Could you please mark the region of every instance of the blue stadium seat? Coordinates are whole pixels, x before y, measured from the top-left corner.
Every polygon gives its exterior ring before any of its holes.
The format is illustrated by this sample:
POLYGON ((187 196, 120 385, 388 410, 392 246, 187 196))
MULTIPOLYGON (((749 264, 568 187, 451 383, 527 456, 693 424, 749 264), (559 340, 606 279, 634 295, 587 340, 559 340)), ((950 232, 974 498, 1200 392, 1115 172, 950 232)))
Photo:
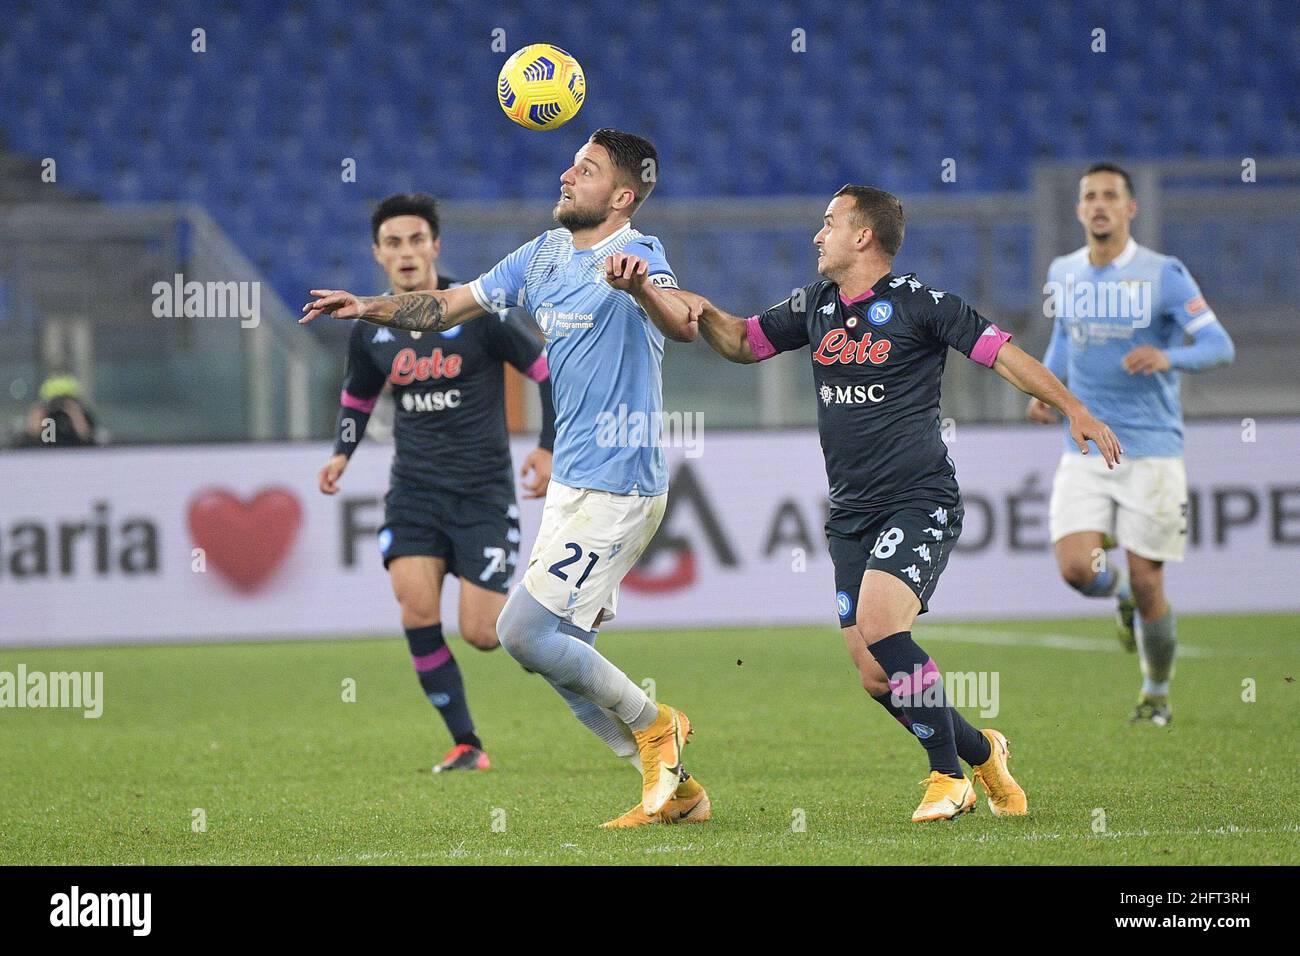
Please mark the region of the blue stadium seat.
MULTIPOLYGON (((1293 96, 1300 83, 1300 26, 1291 0, 1211 7, 1168 0, 1090 0, 1060 8, 1013 0, 953 5, 932 0, 882 0, 863 12, 826 0, 745 6, 668 0, 631 16, 619 0, 549 9, 544 20, 521 11, 457 2, 430 6, 388 0, 372 6, 328 0, 301 7, 263 0, 217 9, 198 0, 177 0, 141 18, 135 0, 105 0, 73 18, 53 4, 22 3, 8 18, 0 46, 0 129, 11 147, 34 157, 58 156, 61 182, 117 200, 182 198, 202 203, 295 294, 325 246, 291 232, 302 225, 364 219, 364 202, 394 189, 421 188, 449 198, 552 197, 562 160, 594 124, 650 131, 664 156, 664 196, 823 194, 846 180, 867 181, 904 191, 935 191, 942 158, 958 159, 957 191, 1022 189, 1037 158, 1216 156, 1300 152, 1300 127, 1293 96), (588 73, 590 96, 581 118, 558 134, 537 135, 514 128, 495 112, 492 82, 505 54, 491 49, 492 30, 504 27, 508 52, 536 40, 558 41, 580 57, 588 73), (1093 54, 1087 39, 1096 24, 1108 25, 1108 52, 1093 54), (338 181, 343 157, 357 160, 358 183, 338 181), (207 30, 207 52, 190 50, 190 29, 207 30), (794 28, 805 30, 805 52, 790 49, 794 28)), ((956 239, 922 235, 916 255, 942 269, 954 287, 974 270, 956 239)), ((1225 281, 1253 281, 1223 235, 1207 234, 1195 246, 1225 281)), ((364 244, 341 234, 327 249, 333 265, 358 282, 374 279, 364 244)), ((998 288, 1013 286, 1028 259, 1026 236, 999 238, 998 288)), ((745 248, 760 260, 808 265, 799 242, 745 248)), ((1257 281, 1297 283, 1295 259, 1279 251, 1257 281)))

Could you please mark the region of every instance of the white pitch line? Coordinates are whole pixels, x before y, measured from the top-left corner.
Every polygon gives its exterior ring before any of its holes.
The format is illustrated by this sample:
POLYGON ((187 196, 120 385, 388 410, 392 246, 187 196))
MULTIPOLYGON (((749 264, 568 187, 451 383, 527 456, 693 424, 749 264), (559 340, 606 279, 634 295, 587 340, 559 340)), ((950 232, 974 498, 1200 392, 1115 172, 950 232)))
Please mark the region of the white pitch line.
MULTIPOLYGON (((1142 828, 1137 830, 1094 833, 1090 829, 1078 832, 1062 833, 1058 832, 998 833, 989 832, 955 835, 946 842, 950 844, 1006 843, 1064 840, 1078 840, 1097 841, 1169 837, 1267 835, 1300 833, 1300 825, 1293 824, 1276 827, 1240 827, 1233 825, 1209 828, 1157 829, 1142 828)), ((912 838, 898 837, 860 839, 860 843, 872 845, 915 842, 912 838)))
MULTIPOLYGON (((918 627, 920 638, 932 637, 941 641, 1001 646, 1038 647, 1077 651, 1116 653, 1123 650, 1116 638, 1099 638, 1050 633, 1028 634, 963 627, 959 625, 936 625, 918 627)), ((1180 643, 1178 647, 1178 655, 1184 657, 1206 657, 1219 656, 1220 652, 1205 648, 1180 643)))
MULTIPOLYGON (((1096 833, 1087 828, 1077 832, 1015 832, 947 833, 943 845, 1031 843, 1049 841, 1104 841, 1176 837, 1195 837, 1300 834, 1300 824, 1268 827, 1230 825, 1209 828, 1143 829, 1096 833)), ((451 849, 413 852, 385 851, 376 853, 341 854, 330 857, 328 863, 367 862, 392 859, 400 861, 506 858, 555 859, 580 857, 587 852, 608 852, 608 846, 566 847, 570 852, 557 854, 554 848, 521 849, 510 847, 471 851, 465 851, 462 845, 451 849)), ((749 844, 735 846, 698 844, 694 842, 683 845, 665 845, 639 848, 642 855, 688 853, 695 854, 724 853, 749 849, 749 844)), ((915 838, 897 836, 866 838, 845 836, 845 841, 857 847, 915 844, 915 838)), ((784 830, 767 836, 779 837, 787 835, 789 831, 784 830)), ((322 855, 315 855, 314 862, 327 862, 322 855)), ((947 825, 951 828, 961 827, 960 821, 947 825)), ((748 836, 764 836, 755 832, 748 836)))

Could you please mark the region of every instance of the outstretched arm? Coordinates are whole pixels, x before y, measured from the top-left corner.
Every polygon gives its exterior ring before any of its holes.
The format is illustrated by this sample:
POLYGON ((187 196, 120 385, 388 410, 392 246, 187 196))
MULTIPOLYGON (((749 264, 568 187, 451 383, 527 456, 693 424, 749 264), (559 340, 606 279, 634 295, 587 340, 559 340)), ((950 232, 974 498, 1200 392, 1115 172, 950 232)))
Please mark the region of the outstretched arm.
POLYGON ((1095 443, 1109 467, 1113 468, 1118 461, 1122 451, 1117 438, 1108 426, 1096 419, 1051 371, 1023 350, 1008 342, 1003 342, 997 352, 993 367, 998 374, 1019 389, 1061 412, 1069 420, 1071 435, 1083 454, 1088 454, 1088 439, 1095 443))
POLYGON ((659 288, 648 277, 649 263, 644 258, 620 252, 605 258, 605 279, 613 288, 628 292, 665 337, 681 342, 693 342, 698 334, 696 322, 675 288, 659 288))
POLYGON ((742 364, 751 364, 758 361, 749 342, 746 320, 730 314, 718 308, 703 296, 683 290, 678 295, 687 305, 692 316, 696 318, 700 332, 713 350, 730 361, 742 364))
POLYGON ((338 319, 360 319, 371 323, 408 331, 437 332, 460 324, 484 313, 467 285, 434 292, 413 292, 382 296, 359 297, 342 290, 312 289, 311 295, 318 297, 303 306, 304 315, 298 322, 304 325, 323 313, 338 319))

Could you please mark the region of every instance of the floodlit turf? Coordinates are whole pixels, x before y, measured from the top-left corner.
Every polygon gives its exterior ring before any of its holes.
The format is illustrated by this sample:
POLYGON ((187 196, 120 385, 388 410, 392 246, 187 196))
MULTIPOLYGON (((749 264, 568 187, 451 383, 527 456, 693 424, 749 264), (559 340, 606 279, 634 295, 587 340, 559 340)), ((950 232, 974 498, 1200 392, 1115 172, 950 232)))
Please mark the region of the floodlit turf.
POLYGON ((1013 746, 1013 769, 1030 796, 1029 818, 994 819, 981 795, 978 811, 948 824, 910 824, 926 765, 920 747, 864 693, 834 628, 604 634, 600 647, 638 681, 652 677, 661 698, 686 710, 697 729, 686 762, 711 793, 715 816, 708 824, 609 832, 595 827, 639 800, 639 778, 578 724, 542 679, 524 673, 501 651, 484 655, 455 640, 477 722, 496 766, 490 773, 431 776, 429 765, 447 746, 445 731, 419 690, 401 639, 206 646, 0 651, 0 670, 103 670, 106 704, 97 721, 66 711, 0 709, 0 864, 227 864, 305 863, 840 864, 1231 864, 1300 862, 1300 816, 1294 796, 1300 783, 1300 616, 1184 617, 1172 728, 1126 726, 1138 683, 1136 658, 1121 652, 1107 620, 921 625, 916 634, 944 671, 997 671, 1001 712, 987 721, 966 707, 968 719, 1006 732, 1013 746), (356 703, 342 700, 345 678, 356 681, 356 703), (1247 677, 1257 685, 1254 703, 1241 699, 1247 677), (206 817, 206 831, 194 832, 196 810, 206 817))

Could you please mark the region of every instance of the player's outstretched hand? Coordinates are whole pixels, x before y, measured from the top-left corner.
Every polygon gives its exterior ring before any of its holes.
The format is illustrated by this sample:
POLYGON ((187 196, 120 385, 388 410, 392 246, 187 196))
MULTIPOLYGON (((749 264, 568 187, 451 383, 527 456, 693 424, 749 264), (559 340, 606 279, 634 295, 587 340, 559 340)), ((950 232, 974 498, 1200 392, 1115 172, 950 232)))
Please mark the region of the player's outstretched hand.
POLYGON ((1079 447, 1082 454, 1089 455, 1088 440, 1093 441, 1101 453, 1109 468, 1113 469, 1119 461, 1122 451, 1118 439, 1108 426, 1084 410, 1078 415, 1070 420, 1070 431, 1073 439, 1079 447))
POLYGON ((1122 361, 1125 371, 1132 375, 1141 373, 1147 375, 1168 370, 1171 366, 1167 354, 1162 350, 1149 345, 1143 345, 1133 349, 1126 355, 1122 361))
POLYGON ((1054 424, 1058 419, 1057 414, 1051 406, 1036 397, 1031 397, 1027 409, 1027 416, 1031 421, 1041 424, 1054 424))
POLYGON ((648 276, 648 262, 640 257, 620 252, 605 258, 605 274, 608 284, 616 289, 635 294, 646 284, 648 276))
POLYGON ((341 454, 335 454, 327 462, 318 474, 318 483, 321 493, 328 495, 333 495, 339 490, 338 483, 348 463, 348 456, 341 454))
POLYGON ((363 313, 359 297, 342 290, 313 289, 310 294, 316 298, 301 307, 305 315, 299 319, 299 324, 304 324, 323 314, 328 314, 337 319, 356 319, 363 313))
POLYGON ((520 471, 525 499, 532 499, 544 497, 551 477, 553 461, 552 452, 540 447, 531 451, 525 458, 520 471))
POLYGON ((674 290, 676 297, 687 305, 690 321, 698 322, 703 312, 710 304, 707 298, 697 293, 685 290, 674 290))

